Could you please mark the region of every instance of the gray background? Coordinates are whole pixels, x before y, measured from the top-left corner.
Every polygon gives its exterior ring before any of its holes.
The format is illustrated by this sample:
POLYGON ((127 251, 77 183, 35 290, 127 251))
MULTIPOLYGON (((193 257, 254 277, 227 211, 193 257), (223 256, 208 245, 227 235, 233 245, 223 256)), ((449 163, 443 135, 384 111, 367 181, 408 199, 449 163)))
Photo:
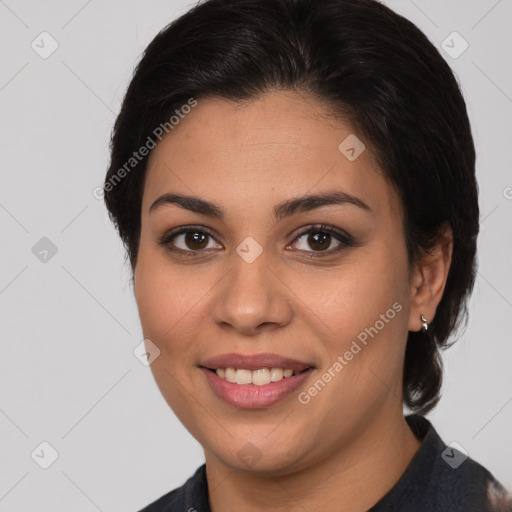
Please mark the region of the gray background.
MULTIPOLYGON (((1 447, 0 511, 134 511, 183 482, 203 461, 202 449, 175 418, 158 391, 150 371, 132 355, 142 336, 122 246, 108 219, 103 202, 95 198, 92 190, 101 185, 107 165, 109 134, 133 69, 146 45, 163 26, 194 4, 185 1, 57 0, 45 1, 0 0, 0 134, 1 156, 0 220, 1 231, 0 258, 1 391, 0 404, 1 447), (30 46, 34 40, 40 52, 51 49, 51 39, 40 40, 45 30, 58 42, 58 49, 45 60, 30 46), (51 462, 51 450, 40 443, 49 442, 59 456, 47 470, 39 466, 51 462), (47 237, 58 251, 41 261, 48 243, 47 237)), ((430 418, 446 442, 456 441, 512 490, 512 380, 511 376, 512 256, 512 61, 511 0, 391 0, 386 3, 418 25, 439 49, 445 40, 453 52, 462 50, 461 40, 446 37, 456 30, 470 45, 459 58, 445 56, 461 81, 471 116, 478 153, 481 215, 478 277, 471 303, 469 324, 459 343, 444 354, 446 377, 442 401, 430 418)))

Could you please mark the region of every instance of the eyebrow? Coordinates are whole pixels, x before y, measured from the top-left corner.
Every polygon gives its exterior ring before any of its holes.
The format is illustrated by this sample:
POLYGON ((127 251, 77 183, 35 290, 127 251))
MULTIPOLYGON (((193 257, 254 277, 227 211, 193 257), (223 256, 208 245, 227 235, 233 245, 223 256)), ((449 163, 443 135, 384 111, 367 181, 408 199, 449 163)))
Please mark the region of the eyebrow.
MULTIPOLYGON (((328 205, 352 205, 371 213, 372 211, 368 205, 360 199, 345 192, 334 190, 321 193, 308 195, 286 200, 278 204, 274 208, 274 218, 278 221, 286 217, 299 213, 307 212, 328 205)), ((221 206, 213 202, 202 199, 198 197, 171 193, 166 193, 156 199, 149 208, 149 214, 167 204, 176 204, 183 208, 196 213, 205 215, 224 220, 225 214, 221 206)))

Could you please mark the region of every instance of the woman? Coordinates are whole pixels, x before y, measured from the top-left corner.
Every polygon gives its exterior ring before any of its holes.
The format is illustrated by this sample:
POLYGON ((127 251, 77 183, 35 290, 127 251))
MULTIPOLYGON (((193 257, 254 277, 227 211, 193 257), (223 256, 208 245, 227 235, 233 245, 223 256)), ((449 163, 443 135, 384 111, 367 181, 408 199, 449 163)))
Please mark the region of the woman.
POLYGON ((104 186, 106 204, 129 254, 136 299, 152 372, 166 402, 203 448, 206 461, 186 483, 147 506, 144 511, 320 510, 325 511, 457 511, 512 510, 504 488, 491 473, 456 447, 446 446, 425 416, 440 399, 442 370, 439 353, 467 315, 466 303, 474 285, 479 216, 474 147, 464 100, 450 68, 422 33, 410 22, 373 0, 208 0, 196 6, 159 33, 147 48, 128 89, 113 132, 111 162, 104 186), (404 405, 413 413, 404 417, 404 405))

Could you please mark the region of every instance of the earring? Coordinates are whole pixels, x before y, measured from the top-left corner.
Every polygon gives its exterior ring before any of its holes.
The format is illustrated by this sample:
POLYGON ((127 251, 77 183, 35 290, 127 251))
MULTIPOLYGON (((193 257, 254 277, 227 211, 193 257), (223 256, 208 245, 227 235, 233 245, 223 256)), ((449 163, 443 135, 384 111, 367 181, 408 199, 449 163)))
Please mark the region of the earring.
POLYGON ((421 314, 422 328, 422 332, 427 332, 429 326, 426 318, 422 315, 421 314))

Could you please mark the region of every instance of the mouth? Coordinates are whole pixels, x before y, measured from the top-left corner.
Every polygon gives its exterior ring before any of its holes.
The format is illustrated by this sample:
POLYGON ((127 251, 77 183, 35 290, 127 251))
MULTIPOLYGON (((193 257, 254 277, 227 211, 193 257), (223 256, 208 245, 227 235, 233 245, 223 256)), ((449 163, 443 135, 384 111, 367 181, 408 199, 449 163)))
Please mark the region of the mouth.
POLYGON ((237 354, 226 354, 209 359, 199 366, 214 393, 225 402, 237 408, 251 409, 268 407, 282 400, 292 394, 311 374, 315 368, 312 364, 272 354, 243 355, 237 354))

